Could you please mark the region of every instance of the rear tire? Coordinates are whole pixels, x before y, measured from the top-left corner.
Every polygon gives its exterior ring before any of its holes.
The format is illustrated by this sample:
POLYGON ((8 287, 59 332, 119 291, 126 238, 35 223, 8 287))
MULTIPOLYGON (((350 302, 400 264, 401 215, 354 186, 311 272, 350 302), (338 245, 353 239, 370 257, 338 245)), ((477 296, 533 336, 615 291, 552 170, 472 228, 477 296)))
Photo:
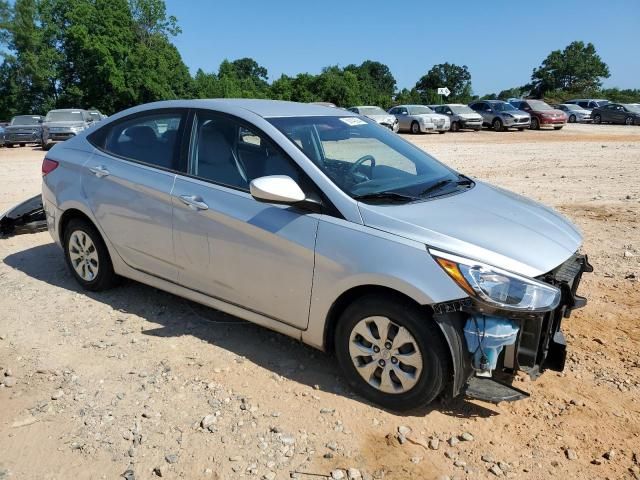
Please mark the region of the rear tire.
POLYGON ((596 114, 593 118, 593 122, 596 124, 601 124, 602 121, 601 116, 602 115, 596 114))
POLYGON ((417 134, 421 133, 420 128, 418 122, 414 121, 411 123, 410 130, 412 134, 417 134))
POLYGON ((366 399, 391 410, 406 411, 429 404, 441 393, 449 376, 450 369, 449 365, 450 353, 442 334, 437 325, 418 307, 403 299, 386 298, 370 294, 355 301, 341 315, 335 334, 335 344, 336 355, 345 377, 353 388, 366 399))
POLYGON ((503 131, 504 129, 503 123, 501 119, 497 118, 495 118, 492 123, 492 128, 493 126, 494 131, 499 132, 503 131))
POLYGON ((84 289, 91 291, 102 291, 114 287, 118 282, 118 278, 114 271, 107 247, 97 229, 88 221, 84 219, 77 218, 69 221, 63 233, 63 246, 66 263, 75 279, 84 289))

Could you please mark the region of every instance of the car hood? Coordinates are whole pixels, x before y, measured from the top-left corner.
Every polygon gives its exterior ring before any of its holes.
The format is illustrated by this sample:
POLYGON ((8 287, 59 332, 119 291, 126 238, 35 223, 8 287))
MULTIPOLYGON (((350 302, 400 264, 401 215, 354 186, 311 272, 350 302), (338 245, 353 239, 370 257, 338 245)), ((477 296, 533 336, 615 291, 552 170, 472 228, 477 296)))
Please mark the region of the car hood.
POLYGON ((477 181, 475 187, 464 192, 427 201, 400 205, 375 205, 358 203, 364 224, 370 227, 423 243, 427 246, 453 253, 531 277, 538 276, 555 268, 577 251, 582 242, 582 236, 574 225, 558 213, 547 207, 509 191, 477 181))
POLYGON ((47 122, 43 125, 45 125, 48 127, 86 127, 86 125, 84 122, 72 121, 58 121, 54 122, 47 122))
POLYGON ((554 109, 550 110, 534 110, 535 113, 549 115, 547 114, 551 114, 555 116, 560 116, 565 114, 566 113, 561 110, 557 109, 554 109))
POLYGON ((379 114, 381 115, 365 115, 369 118, 379 123, 389 123, 393 124, 395 121, 395 116, 388 114, 382 115, 384 114, 379 114))

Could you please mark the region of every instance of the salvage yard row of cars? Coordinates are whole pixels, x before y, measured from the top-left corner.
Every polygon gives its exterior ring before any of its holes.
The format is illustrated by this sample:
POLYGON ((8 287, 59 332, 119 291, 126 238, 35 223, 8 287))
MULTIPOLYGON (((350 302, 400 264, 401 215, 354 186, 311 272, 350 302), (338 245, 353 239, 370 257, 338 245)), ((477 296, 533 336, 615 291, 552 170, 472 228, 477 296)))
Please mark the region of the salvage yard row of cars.
POLYGON ((456 132, 465 129, 479 131, 483 126, 498 131, 513 129, 521 131, 525 129, 538 129, 548 127, 558 130, 562 129, 566 123, 611 123, 631 125, 640 124, 640 105, 611 103, 603 99, 573 99, 561 104, 550 105, 543 101, 532 99, 509 99, 509 101, 495 100, 477 100, 468 105, 458 104, 426 105, 400 105, 392 107, 388 112, 377 106, 359 106, 347 108, 348 110, 368 117, 396 132, 409 132, 416 134, 431 132, 444 133, 448 131, 456 132))
POLYGON ((29 144, 41 145, 44 150, 49 150, 55 143, 67 140, 94 124, 107 117, 97 110, 71 109, 56 109, 48 112, 46 116, 34 115, 18 115, 12 118, 9 123, 1 127, 0 136, 0 144, 10 148, 18 145, 23 147, 29 144))

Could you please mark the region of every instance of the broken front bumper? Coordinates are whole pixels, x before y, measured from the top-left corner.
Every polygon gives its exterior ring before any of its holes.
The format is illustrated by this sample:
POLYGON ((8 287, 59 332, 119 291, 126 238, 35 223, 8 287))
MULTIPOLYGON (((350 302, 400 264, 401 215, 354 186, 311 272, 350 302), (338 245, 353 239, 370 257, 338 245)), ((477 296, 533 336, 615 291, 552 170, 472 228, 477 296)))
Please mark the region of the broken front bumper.
MULTIPOLYGON (((505 347, 499 357, 497 367, 490 378, 480 378, 475 376, 471 363, 471 355, 465 345, 456 361, 461 363, 457 369, 459 378, 455 379, 453 394, 464 393, 470 397, 492 402, 516 400, 528 397, 527 393, 512 386, 511 382, 517 371, 525 371, 533 380, 546 370, 563 371, 566 359, 566 342, 561 329, 562 320, 570 316, 571 312, 586 305, 586 299, 576 293, 584 272, 594 271, 586 255, 576 253, 562 264, 537 279, 558 287, 561 291, 561 299, 559 305, 554 310, 540 314, 513 313, 499 310, 488 311, 483 304, 483 313, 507 318, 519 324, 519 331, 515 343, 505 347)), ((477 314, 477 307, 471 297, 454 302, 450 302, 433 306, 437 315, 461 315, 455 312, 471 315, 477 314)), ((458 328, 467 320, 459 319, 458 328)), ((464 343, 464 338, 459 339, 464 343)))
POLYGON ((14 207, 0 216, 0 238, 25 233, 33 233, 46 230, 47 226, 46 215, 43 206, 41 195, 37 195, 14 207))

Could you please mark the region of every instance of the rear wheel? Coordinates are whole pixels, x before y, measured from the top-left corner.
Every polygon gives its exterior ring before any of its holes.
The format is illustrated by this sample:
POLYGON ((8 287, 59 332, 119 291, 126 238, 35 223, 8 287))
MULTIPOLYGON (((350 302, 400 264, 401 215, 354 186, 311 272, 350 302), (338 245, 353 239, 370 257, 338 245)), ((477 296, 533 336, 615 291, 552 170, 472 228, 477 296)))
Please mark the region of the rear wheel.
POLYGON ((336 355, 346 378, 354 389, 365 398, 386 408, 398 411, 405 411, 428 404, 440 394, 449 375, 449 353, 439 328, 418 307, 402 299, 382 298, 377 295, 363 297, 349 306, 341 316, 335 335, 336 355))
POLYGON ((572 114, 572 115, 569 116, 568 121, 570 123, 575 123, 576 121, 576 116, 572 114))
POLYGON ((114 272, 112 264, 107 248, 98 231, 91 223, 84 219, 71 219, 64 231, 64 245, 65 260, 77 282, 86 290, 99 291, 108 289, 116 285, 118 278, 114 272))
POLYGON ((530 128, 533 130, 539 130, 540 128, 539 120, 537 118, 533 117, 531 120, 530 128))
POLYGON ((499 118, 495 118, 493 121, 492 126, 495 132, 500 132, 504 130, 503 121, 499 118))
POLYGON ((599 124, 601 124, 602 121, 601 116, 600 114, 595 114, 593 118, 594 123, 599 124))
POLYGON ((420 128, 418 122, 414 121, 413 121, 411 125, 410 130, 412 134, 417 134, 421 133, 420 128))

